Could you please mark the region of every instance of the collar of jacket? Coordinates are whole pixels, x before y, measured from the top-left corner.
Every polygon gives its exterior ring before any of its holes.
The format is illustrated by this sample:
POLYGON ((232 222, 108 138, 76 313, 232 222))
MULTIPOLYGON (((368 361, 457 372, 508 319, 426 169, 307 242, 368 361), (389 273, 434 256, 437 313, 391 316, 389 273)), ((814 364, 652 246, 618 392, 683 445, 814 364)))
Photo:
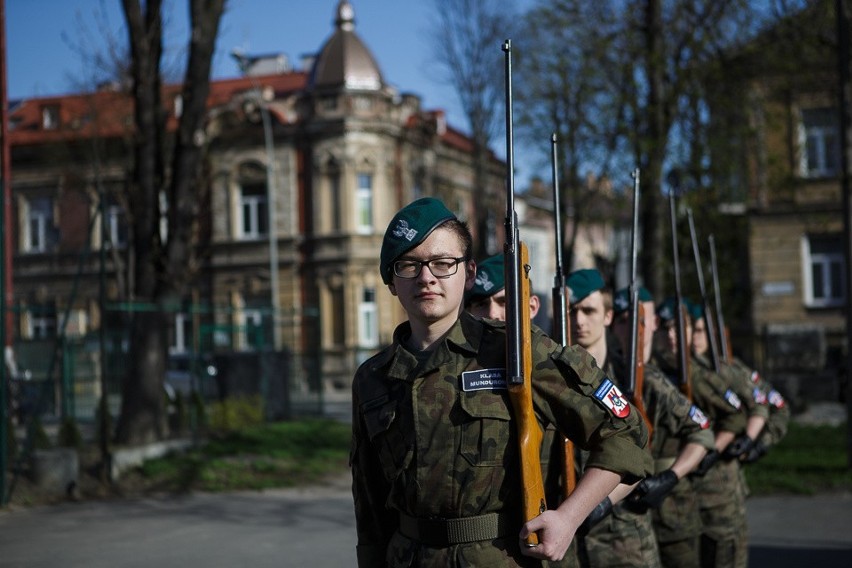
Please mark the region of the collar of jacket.
MULTIPOLYGON (((451 358, 453 353, 458 353, 465 357, 475 357, 478 352, 487 327, 504 327, 501 322, 486 322, 464 311, 436 348, 437 354, 430 357, 428 366, 421 369, 421 374, 435 369, 451 358)), ((394 340, 392 346, 378 355, 374 362, 373 370, 384 369, 389 378, 407 379, 412 368, 417 365, 417 361, 403 346, 406 340, 412 334, 409 322, 404 322, 398 326, 394 332, 394 340)))

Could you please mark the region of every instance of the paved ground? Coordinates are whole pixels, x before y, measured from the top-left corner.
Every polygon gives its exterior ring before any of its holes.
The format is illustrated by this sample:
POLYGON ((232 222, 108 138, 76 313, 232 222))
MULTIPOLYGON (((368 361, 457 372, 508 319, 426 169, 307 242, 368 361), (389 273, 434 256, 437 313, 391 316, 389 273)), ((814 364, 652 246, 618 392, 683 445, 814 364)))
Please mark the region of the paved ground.
MULTIPOLYGON (((189 497, 120 501, 70 503, 56 506, 0 512, 0 568, 108 568, 129 567, 183 568, 288 567, 343 568, 354 566, 354 516, 346 478, 329 487, 297 490, 277 490, 260 493, 198 494, 189 497)), ((784 568, 822 566, 852 566, 852 494, 807 497, 767 497, 751 499, 748 504, 751 550, 750 568, 784 568)))

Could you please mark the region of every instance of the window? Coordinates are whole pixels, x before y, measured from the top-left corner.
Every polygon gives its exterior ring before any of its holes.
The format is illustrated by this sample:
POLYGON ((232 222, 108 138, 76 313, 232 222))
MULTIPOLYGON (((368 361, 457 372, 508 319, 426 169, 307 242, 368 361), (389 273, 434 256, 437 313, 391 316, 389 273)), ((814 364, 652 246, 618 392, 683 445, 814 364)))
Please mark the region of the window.
POLYGON ((268 210, 266 190, 266 185, 261 183, 249 183, 242 186, 240 200, 242 228, 241 235, 244 239, 254 239, 259 238, 267 234, 268 230, 268 210))
POLYGON ((56 308, 54 303, 47 303, 31 306, 27 312, 27 334, 30 339, 42 339, 56 337, 57 325, 56 308))
POLYGON ((58 240, 58 235, 54 225, 53 202, 48 196, 30 199, 26 204, 26 222, 24 226, 24 232, 23 247, 25 252, 45 252, 53 249, 58 240))
POLYGON ((362 173, 357 175, 357 187, 356 198, 357 206, 357 232, 363 234, 371 234, 373 226, 373 178, 372 174, 362 173))
POLYGON ((42 124, 42 128, 45 130, 53 130, 59 128, 60 123, 59 106, 54 104, 43 106, 41 110, 42 124))
POLYGON ((331 320, 331 337, 330 337, 332 345, 341 346, 345 344, 345 317, 344 294, 342 286, 330 288, 329 301, 330 314, 331 320))
POLYGON ((174 319, 174 334, 170 343, 169 350, 169 354, 181 354, 185 353, 189 350, 192 331, 191 325, 192 321, 190 315, 185 313, 176 313, 174 319))
POLYGON ((821 235, 817 236, 808 236, 803 239, 804 300, 807 307, 831 307, 842 306, 845 301, 846 280, 842 238, 838 235, 821 235))
POLYGON ((359 345, 363 347, 374 347, 378 345, 378 319, 375 288, 363 288, 362 300, 359 306, 359 345))
POLYGON ((128 233, 126 218, 123 208, 119 205, 115 204, 108 204, 105 211, 106 223, 106 234, 109 245, 120 248, 126 246, 128 233))
POLYGON ((331 222, 331 231, 340 231, 342 227, 341 212, 341 178, 339 172, 332 172, 329 176, 330 200, 331 222))
POLYGON ((802 111, 802 119, 800 135, 800 146, 801 150, 800 165, 800 172, 803 177, 813 178, 835 176, 839 174, 840 158, 838 115, 836 109, 826 108, 806 109, 802 111))

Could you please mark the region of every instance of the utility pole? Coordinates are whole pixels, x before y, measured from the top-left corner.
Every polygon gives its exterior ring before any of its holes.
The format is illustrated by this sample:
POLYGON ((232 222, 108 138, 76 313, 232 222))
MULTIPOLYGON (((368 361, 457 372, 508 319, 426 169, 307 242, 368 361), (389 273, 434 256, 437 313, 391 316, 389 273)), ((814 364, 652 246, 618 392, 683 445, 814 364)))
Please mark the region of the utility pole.
POLYGON ((7 430, 10 422, 8 410, 10 403, 7 399, 7 361, 12 360, 12 322, 9 310, 9 301, 12 295, 11 263, 12 241, 8 233, 11 221, 10 154, 8 138, 8 111, 7 88, 5 0, 0 0, 0 148, 0 234, 2 241, 0 248, 0 346, 4 352, 0 364, 0 507, 7 504, 6 475, 8 467, 7 458, 7 441, 9 437, 7 430))
POLYGON ((266 156, 266 168, 268 219, 270 284, 273 338, 273 346, 275 351, 281 350, 281 345, 279 279, 278 239, 276 205, 276 189, 274 171, 274 151, 271 120, 267 104, 263 99, 263 94, 257 79, 250 72, 250 58, 238 50, 232 50, 231 54, 243 74, 251 79, 253 86, 263 125, 266 156))
MULTIPOLYGON (((849 15, 845 10, 845 0, 835 0, 835 5, 837 24, 839 99, 841 158, 841 187, 843 204, 844 249, 845 265, 845 285, 846 360, 845 365, 846 395, 847 417, 852 417, 852 291, 850 287, 852 283, 852 200, 849 169, 852 162, 849 155, 852 144, 850 140, 852 133, 852 114, 849 107, 852 96, 852 73, 850 73, 849 24, 849 15)), ((852 419, 847 419, 847 467, 852 470, 852 419)))

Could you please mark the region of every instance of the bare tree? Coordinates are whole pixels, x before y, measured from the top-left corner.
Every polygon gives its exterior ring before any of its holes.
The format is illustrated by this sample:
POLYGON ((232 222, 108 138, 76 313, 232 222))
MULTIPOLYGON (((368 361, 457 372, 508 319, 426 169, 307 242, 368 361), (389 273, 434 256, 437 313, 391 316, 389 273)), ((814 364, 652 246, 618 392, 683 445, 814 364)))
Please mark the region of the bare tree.
POLYGON ((622 103, 617 97, 624 91, 616 87, 623 77, 614 58, 621 24, 610 1, 590 2, 582 0, 556 0, 552 2, 540 2, 525 15, 520 37, 517 73, 519 85, 517 112, 520 137, 531 146, 549 146, 550 134, 555 131, 559 139, 560 191, 561 218, 570 222, 571 231, 566 235, 563 264, 569 271, 573 265, 573 250, 579 228, 587 217, 587 201, 592 196, 583 172, 594 173, 597 179, 608 178, 619 140, 622 103))
POLYGON ((514 12, 512 3, 498 0, 433 0, 435 17, 431 24, 430 35, 433 39, 437 61, 456 91, 468 120, 474 147, 474 181, 477 198, 475 231, 476 235, 475 250, 478 259, 496 253, 488 236, 494 234, 493 212, 498 210, 495 192, 489 187, 487 173, 489 148, 498 131, 504 108, 501 42, 511 37, 514 12))
POLYGON ((195 275, 198 215, 204 184, 199 183, 205 140, 203 132, 212 58, 225 0, 189 0, 190 40, 186 70, 181 96, 182 108, 177 130, 172 138, 166 130, 167 107, 162 98, 161 60, 163 51, 162 0, 122 0, 129 37, 135 118, 134 156, 129 195, 130 207, 133 213, 133 241, 135 260, 134 299, 152 304, 156 309, 133 313, 130 334, 130 365, 122 389, 122 406, 116 437, 120 443, 142 443, 163 438, 164 408, 162 384, 166 364, 168 319, 164 306, 181 298, 195 275), (168 230, 161 235, 160 222, 164 213, 168 230), (161 211, 160 203, 163 197, 168 207, 161 211))

